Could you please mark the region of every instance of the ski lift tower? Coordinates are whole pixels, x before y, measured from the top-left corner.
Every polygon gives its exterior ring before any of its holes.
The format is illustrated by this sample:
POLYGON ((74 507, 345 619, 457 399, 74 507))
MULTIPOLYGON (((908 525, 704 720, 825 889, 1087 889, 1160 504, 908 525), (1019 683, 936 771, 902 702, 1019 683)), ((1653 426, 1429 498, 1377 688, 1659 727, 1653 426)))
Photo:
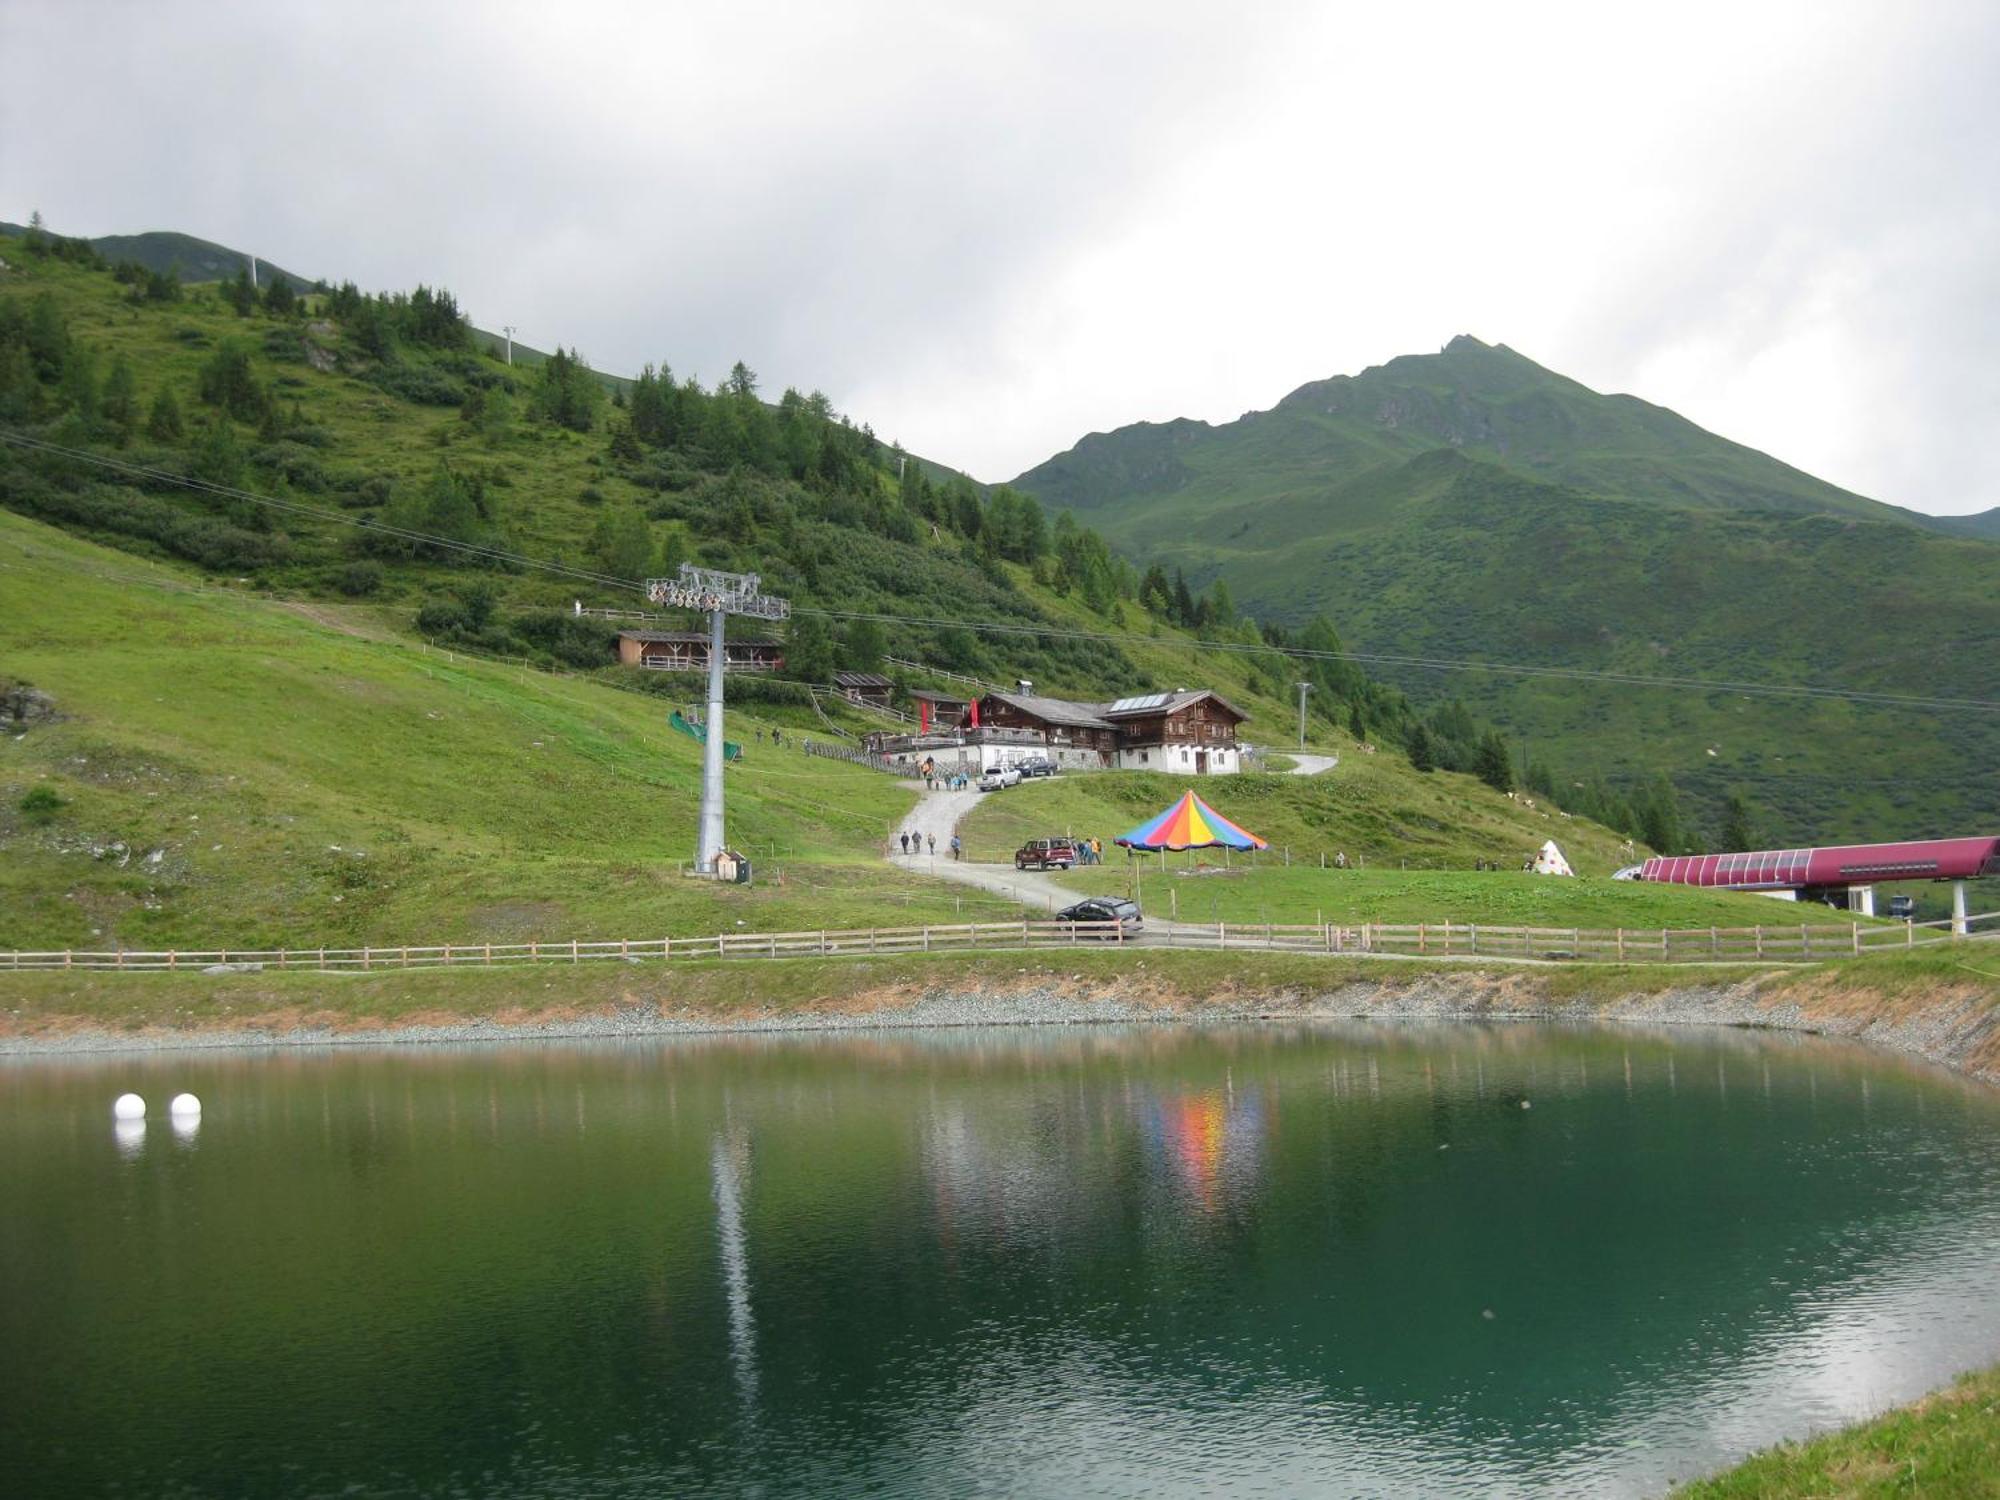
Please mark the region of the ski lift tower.
POLYGON ((736 614, 775 622, 789 617, 789 601, 762 594, 759 575, 726 573, 683 562, 677 578, 647 580, 647 597, 655 605, 706 612, 709 617, 708 707, 703 729, 705 755, 697 864, 700 874, 715 875, 717 858, 724 851, 724 761, 723 708, 726 616, 736 614))

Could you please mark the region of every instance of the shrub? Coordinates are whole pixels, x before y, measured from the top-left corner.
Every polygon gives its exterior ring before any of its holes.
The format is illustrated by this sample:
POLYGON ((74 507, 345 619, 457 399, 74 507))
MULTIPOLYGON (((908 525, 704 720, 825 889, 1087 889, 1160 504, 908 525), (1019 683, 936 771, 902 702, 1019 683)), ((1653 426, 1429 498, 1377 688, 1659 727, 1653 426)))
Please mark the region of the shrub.
POLYGON ((43 824, 50 823, 66 804, 53 788, 44 785, 33 788, 22 797, 17 805, 22 814, 32 823, 43 824))
POLYGON ((335 575, 334 582, 337 589, 346 596, 359 598, 373 595, 379 590, 383 579, 383 570, 379 563, 364 559, 347 564, 335 575))

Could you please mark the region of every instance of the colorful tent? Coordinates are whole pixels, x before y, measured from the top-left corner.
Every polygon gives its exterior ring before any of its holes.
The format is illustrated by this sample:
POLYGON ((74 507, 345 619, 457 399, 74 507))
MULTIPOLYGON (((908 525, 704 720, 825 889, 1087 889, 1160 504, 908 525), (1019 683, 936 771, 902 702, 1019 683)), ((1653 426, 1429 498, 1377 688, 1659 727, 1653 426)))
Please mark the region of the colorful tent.
POLYGON ((1243 850, 1268 848, 1268 842, 1248 832, 1219 814, 1190 790, 1163 813, 1117 838, 1115 843, 1137 851, 1174 851, 1218 847, 1243 850))

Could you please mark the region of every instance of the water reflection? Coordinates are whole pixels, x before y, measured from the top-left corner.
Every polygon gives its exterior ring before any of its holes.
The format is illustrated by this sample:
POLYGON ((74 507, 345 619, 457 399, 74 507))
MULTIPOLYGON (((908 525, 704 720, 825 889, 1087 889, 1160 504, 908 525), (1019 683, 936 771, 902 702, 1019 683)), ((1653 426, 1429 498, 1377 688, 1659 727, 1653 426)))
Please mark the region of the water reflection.
POLYGON ((748 1174, 749 1150, 746 1137, 739 1128, 715 1134, 710 1158, 725 1294, 727 1302, 731 1361, 745 1412, 754 1415, 758 1393, 754 1325, 752 1321, 745 1235, 742 1219, 743 1183, 748 1174))
POLYGON ((1780 1436, 1852 1417, 2000 1353, 2000 1113, 1986 1092, 1929 1070, 1810 1039, 1758 1033, 1355 1024, 1337 1027, 894 1033, 817 1040, 722 1037, 667 1043, 65 1061, 0 1069, 0 1286, 0 1336, 21 1379, 0 1454, 21 1493, 481 1492, 1162 1492, 1645 1493, 1780 1436), (215 1123, 199 1150, 103 1149, 103 1100, 124 1087, 198 1087, 215 1123))

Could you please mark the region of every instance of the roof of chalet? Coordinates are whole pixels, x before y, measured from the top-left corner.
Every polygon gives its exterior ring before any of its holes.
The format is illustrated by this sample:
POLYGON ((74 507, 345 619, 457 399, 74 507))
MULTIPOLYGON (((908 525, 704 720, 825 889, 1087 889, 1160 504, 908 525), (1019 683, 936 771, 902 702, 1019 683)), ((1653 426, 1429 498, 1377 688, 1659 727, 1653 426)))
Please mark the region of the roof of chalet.
POLYGON ((888 689, 894 686, 891 679, 880 674, 860 672, 837 671, 832 674, 833 684, 843 688, 853 688, 888 689))
POLYGON ((1047 723, 1084 728, 1108 729, 1115 727, 1103 717, 1101 706, 1056 698, 1010 692, 993 691, 985 696, 1014 708, 1023 713, 1047 723))
POLYGON ((979 695, 947 692, 930 689, 912 689, 909 694, 911 698, 929 701, 936 703, 967 704, 979 695))
POLYGON ((1156 693, 1123 699, 1098 710, 1106 719, 1119 720, 1170 714, 1204 699, 1211 699, 1240 721, 1247 721, 1250 716, 1219 693, 1206 689, 1156 693))
MULTIPOLYGON (((657 643, 672 644, 707 644, 709 638, 706 632, 681 631, 627 631, 618 632, 619 638, 632 640, 645 644, 657 643)), ((775 638, 767 637, 737 638, 731 636, 724 645, 777 649, 783 644, 775 638)))

